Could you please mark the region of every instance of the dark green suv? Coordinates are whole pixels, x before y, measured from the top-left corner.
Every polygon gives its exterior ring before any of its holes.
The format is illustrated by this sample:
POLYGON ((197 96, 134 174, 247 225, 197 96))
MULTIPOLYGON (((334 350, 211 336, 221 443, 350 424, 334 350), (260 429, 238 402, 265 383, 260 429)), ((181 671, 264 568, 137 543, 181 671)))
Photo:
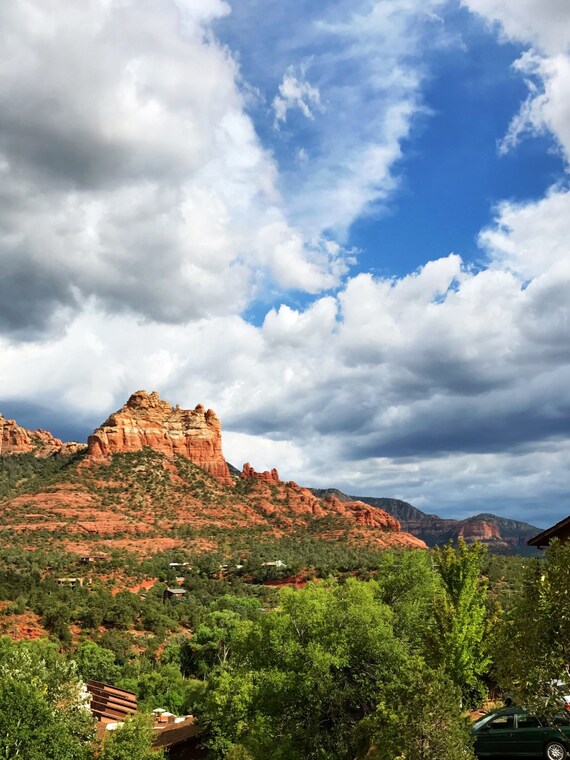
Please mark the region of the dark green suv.
POLYGON ((476 722, 472 728, 475 739, 474 749, 477 757, 511 757, 518 758, 529 757, 544 758, 548 760, 565 760, 570 754, 570 713, 563 713, 549 721, 544 718, 540 718, 520 708, 514 707, 507 707, 488 714, 476 722))

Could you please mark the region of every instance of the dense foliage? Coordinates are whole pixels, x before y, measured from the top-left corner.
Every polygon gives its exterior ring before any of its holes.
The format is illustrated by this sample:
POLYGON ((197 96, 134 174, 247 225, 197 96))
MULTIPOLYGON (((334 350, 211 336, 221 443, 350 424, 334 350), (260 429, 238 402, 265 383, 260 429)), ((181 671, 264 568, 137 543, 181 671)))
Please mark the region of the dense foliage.
MULTIPOLYGON (((103 680, 136 692, 143 712, 160 706, 181 715, 191 712, 199 716, 210 758, 343 759, 363 757, 452 760, 469 756, 470 737, 461 710, 460 693, 474 686, 450 677, 439 643, 444 617, 457 615, 454 607, 442 605, 447 593, 442 570, 428 552, 387 552, 369 557, 360 579, 346 570, 347 558, 338 547, 329 558, 335 575, 298 589, 277 590, 252 582, 256 578, 221 570, 205 556, 184 569, 185 598, 177 604, 164 599, 163 590, 176 579, 162 554, 137 569, 142 576, 151 571, 163 580, 141 593, 112 589, 103 582, 71 588, 57 585, 50 573, 41 572, 37 565, 47 559, 34 555, 18 563, 8 550, 1 557, 3 595, 11 600, 3 612, 6 620, 32 609, 65 655, 57 655, 62 662, 72 663, 74 678, 103 680), (430 693, 429 707, 420 705, 420 694, 430 693)), ((132 722, 105 749, 101 757, 122 757, 133 736, 144 737, 145 729, 132 722)), ((475 566, 482 559, 476 550, 464 548, 458 552, 449 548, 450 555, 475 566)))
MULTIPOLYGON (((45 637, 26 644, 0 638, 0 758, 92 760, 94 728, 81 686, 85 679, 101 680, 136 692, 143 713, 109 736, 98 750, 101 760, 150 760, 153 732, 145 716, 157 707, 198 716, 210 760, 463 760, 473 757, 466 708, 480 704, 490 692, 508 694, 525 704, 558 710, 553 681, 567 679, 570 660, 570 547, 552 546, 544 561, 487 555, 478 545, 460 544, 430 551, 384 551, 350 542, 332 516, 316 520, 301 535, 276 531, 276 538, 257 528, 201 527, 164 522, 165 535, 182 539, 182 546, 198 546, 203 538, 213 541, 217 549, 197 551, 181 548, 143 558, 124 550, 105 549, 93 564, 82 564, 78 556, 50 548, 50 536, 41 528, 21 533, 6 524, 9 545, 0 550, 0 631, 17 639, 31 624, 45 637), (187 591, 180 601, 169 600, 164 590, 180 584, 187 591), (279 590, 270 583, 289 582, 295 586, 279 590), (331 532, 337 540, 322 541, 322 532, 331 532), (64 578, 79 578, 82 584, 67 585, 64 578), (284 564, 277 568, 265 564, 278 559, 284 564)), ((65 478, 70 488, 85 476, 68 457, 39 460, 27 455, 0 459, 0 496, 28 493, 65 478)), ((128 499, 134 510, 151 502, 165 519, 173 511, 164 468, 153 467, 153 452, 114 458, 109 470, 118 483, 129 480, 128 499)), ((209 509, 230 497, 212 486, 207 475, 186 461, 178 463, 187 484, 209 509)), ((21 520, 33 519, 35 507, 20 503, 21 520)), ((246 498, 251 485, 242 480, 235 486, 238 496, 246 498)), ((114 505, 112 488, 105 487, 98 496, 114 505)))
MULTIPOLYGON (((521 593, 502 619, 495 638, 495 648, 496 652, 494 668, 496 678, 501 687, 518 703, 528 705, 542 712, 557 712, 560 708, 560 691, 557 687, 557 682, 570 684, 570 544, 562 545, 556 540, 546 552, 545 560, 530 562, 527 567, 521 593)), ((567 687, 563 693, 570 693, 567 687)))
POLYGON ((36 484, 42 487, 49 486, 50 482, 59 475, 75 461, 76 457, 72 456, 55 456, 43 458, 37 457, 31 453, 14 456, 0 456, 0 498, 17 493, 20 486, 25 483, 26 491, 32 491, 36 484))
POLYGON ((463 758, 470 741, 457 699, 432 699, 429 711, 418 712, 413 719, 414 730, 405 730, 402 721, 414 696, 425 690, 426 683, 437 682, 453 695, 453 688, 442 672, 433 671, 427 659, 410 647, 404 630, 397 636, 394 625, 394 612, 381 600, 381 586, 374 581, 360 582, 352 579, 341 585, 336 583, 315 585, 298 592, 287 590, 281 593, 279 607, 256 621, 241 624, 228 639, 233 653, 228 662, 214 671, 203 710, 203 721, 210 731, 209 741, 213 757, 226 757, 238 751, 255 760, 270 757, 280 760, 301 760, 363 757, 374 745, 378 757, 417 757, 414 747, 420 735, 425 758, 448 760, 458 757, 454 742, 437 740, 433 724, 447 725, 446 737, 458 736, 463 758))
POLYGON ((477 704, 483 698, 484 690, 481 677, 486 671, 490 662, 485 646, 487 608, 486 603, 486 584, 481 577, 481 556, 484 549, 478 544, 467 545, 461 538, 457 547, 436 548, 433 553, 434 561, 442 580, 443 591, 440 604, 436 609, 436 616, 442 664, 452 682, 459 688, 466 702, 471 705, 477 704))
POLYGON ((94 726, 75 664, 61 656, 53 645, 43 640, 29 645, 15 644, 7 639, 0 639, 0 757, 8 759, 21 758, 28 760, 41 760, 52 758, 59 760, 86 760, 92 756, 90 742, 94 734, 94 726))

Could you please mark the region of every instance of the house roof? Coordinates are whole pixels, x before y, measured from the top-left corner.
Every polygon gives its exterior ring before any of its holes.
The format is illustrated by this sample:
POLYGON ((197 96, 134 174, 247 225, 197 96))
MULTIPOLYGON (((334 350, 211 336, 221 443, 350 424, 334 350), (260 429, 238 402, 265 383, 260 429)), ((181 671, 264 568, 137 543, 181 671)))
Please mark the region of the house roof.
POLYGON ((153 747, 158 748, 166 748, 174 746, 179 743, 186 742, 197 737, 198 733, 198 729, 193 716, 187 716, 184 720, 177 723, 168 724, 160 727, 160 731, 157 735, 153 742, 153 747))
POLYGON ((86 686, 91 695, 91 700, 90 707, 92 712, 98 720, 104 722, 124 720, 126 716, 137 712, 137 699, 134 693, 100 682, 90 680, 86 682, 86 686))
POLYGON ((527 541, 527 545, 539 547, 547 546, 552 539, 556 538, 563 533, 565 534, 570 533, 570 516, 568 516, 551 527, 533 537, 527 541))

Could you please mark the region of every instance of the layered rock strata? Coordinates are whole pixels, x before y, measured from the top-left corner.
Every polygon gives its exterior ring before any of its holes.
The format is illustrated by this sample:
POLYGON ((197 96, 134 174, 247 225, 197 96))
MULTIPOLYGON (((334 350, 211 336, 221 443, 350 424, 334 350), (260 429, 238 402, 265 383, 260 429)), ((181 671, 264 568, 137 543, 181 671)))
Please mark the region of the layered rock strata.
POLYGON ((110 416, 88 439, 88 456, 97 459, 106 459, 116 453, 134 452, 148 447, 169 457, 180 454, 224 483, 233 483, 228 467, 222 453, 220 420, 212 409, 205 410, 201 404, 189 411, 161 400, 157 392, 149 393, 142 390, 133 394, 122 408, 110 416))
POLYGON ((31 453, 40 458, 46 458, 55 454, 72 454, 84 449, 86 445, 73 442, 65 443, 53 436, 50 432, 40 429, 32 431, 20 426, 13 420, 4 418, 0 413, 0 455, 7 455, 31 453))

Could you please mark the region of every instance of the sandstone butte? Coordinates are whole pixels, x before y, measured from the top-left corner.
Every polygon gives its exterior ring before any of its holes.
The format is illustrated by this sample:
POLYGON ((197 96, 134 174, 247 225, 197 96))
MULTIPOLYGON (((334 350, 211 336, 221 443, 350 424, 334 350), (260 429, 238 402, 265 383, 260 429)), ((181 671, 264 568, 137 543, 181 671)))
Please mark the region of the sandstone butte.
POLYGON ((162 400, 155 390, 151 393, 141 390, 132 394, 126 404, 106 420, 88 439, 88 456, 95 459, 107 459, 116 453, 136 452, 148 447, 171 458, 176 454, 184 456, 222 482, 229 484, 233 482, 222 452, 221 424, 214 411, 199 404, 192 410, 186 410, 162 400))
MULTIPOLYGON (((141 492, 135 523, 131 514, 133 495, 128 482, 121 484, 106 478, 105 471, 114 454, 136 452, 148 447, 164 457, 160 470, 173 487, 168 496, 170 507, 176 513, 175 522, 201 528, 209 525, 231 529, 266 525, 267 531, 277 535, 305 529, 311 520, 332 516, 340 517, 347 527, 325 528, 317 534, 324 540, 345 540, 347 528, 353 540, 373 543, 380 547, 427 548, 422 540, 401 530, 400 522, 383 510, 358 501, 344 502, 333 496, 322 500, 296 482, 281 482, 277 469, 258 473, 246 462, 238 480, 248 481, 247 497, 239 495, 222 452, 221 424, 215 412, 200 405, 189 411, 161 400, 157 392, 138 391, 88 437, 87 451, 80 464, 82 475, 81 483, 51 484, 48 492, 21 495, 4 502, 2 508, 8 514, 19 515, 18 530, 28 531, 42 527, 47 530, 64 531, 69 539, 76 534, 96 540, 99 534, 130 533, 135 529, 142 538, 129 539, 128 544, 134 551, 147 552, 161 540, 156 533, 156 518, 150 493, 141 492), (217 485, 208 486, 211 499, 203 503, 186 481, 174 458, 179 454, 211 475, 217 485), (116 508, 111 511, 100 493, 102 487, 111 489, 116 508), (26 518, 30 509, 34 514, 32 524, 26 518), (279 516, 279 529, 272 518, 279 516)), ((0 429, 3 454, 33 453, 41 457, 62 453, 74 453, 86 447, 80 444, 64 444, 45 430, 30 431, 0 416, 0 429)), ((168 538, 173 547, 181 541, 168 538)), ((88 549, 82 543, 81 551, 88 549)))

